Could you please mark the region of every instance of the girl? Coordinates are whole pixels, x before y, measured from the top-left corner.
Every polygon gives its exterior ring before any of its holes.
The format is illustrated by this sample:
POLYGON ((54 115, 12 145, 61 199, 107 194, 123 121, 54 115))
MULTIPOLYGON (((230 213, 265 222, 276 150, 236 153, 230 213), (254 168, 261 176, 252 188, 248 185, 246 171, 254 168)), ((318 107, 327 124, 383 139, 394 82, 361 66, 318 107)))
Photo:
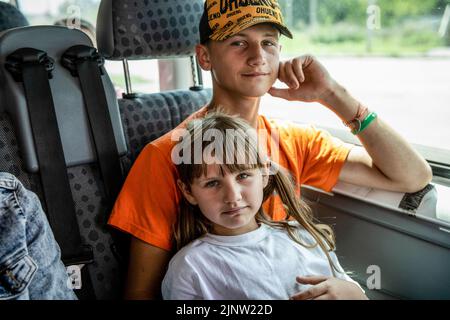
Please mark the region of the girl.
POLYGON ((174 238, 178 252, 171 260, 162 285, 163 299, 329 299, 338 298, 351 299, 366 298, 360 287, 343 272, 333 251, 335 247, 332 230, 327 226, 314 223, 310 209, 296 194, 293 183, 285 172, 274 163, 266 160, 265 153, 259 151, 256 136, 252 133, 252 129, 244 120, 219 113, 212 113, 203 118, 190 122, 182 139, 172 153, 172 160, 176 163, 179 176, 178 185, 184 197, 181 203, 179 218, 175 227, 174 238), (275 192, 280 197, 286 210, 286 220, 275 222, 265 215, 261 204, 275 192), (312 274, 322 276, 298 277, 312 274), (182 161, 174 158, 181 155, 182 161))

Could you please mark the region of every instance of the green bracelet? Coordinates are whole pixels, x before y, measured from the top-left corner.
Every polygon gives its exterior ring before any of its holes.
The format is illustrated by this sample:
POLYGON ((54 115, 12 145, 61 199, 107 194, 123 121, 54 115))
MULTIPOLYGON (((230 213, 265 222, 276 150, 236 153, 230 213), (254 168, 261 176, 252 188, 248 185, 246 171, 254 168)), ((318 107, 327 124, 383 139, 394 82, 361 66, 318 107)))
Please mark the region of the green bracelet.
POLYGON ((356 135, 362 132, 377 118, 377 114, 374 112, 370 112, 366 117, 361 123, 359 127, 359 130, 354 130, 351 132, 355 135, 356 135))

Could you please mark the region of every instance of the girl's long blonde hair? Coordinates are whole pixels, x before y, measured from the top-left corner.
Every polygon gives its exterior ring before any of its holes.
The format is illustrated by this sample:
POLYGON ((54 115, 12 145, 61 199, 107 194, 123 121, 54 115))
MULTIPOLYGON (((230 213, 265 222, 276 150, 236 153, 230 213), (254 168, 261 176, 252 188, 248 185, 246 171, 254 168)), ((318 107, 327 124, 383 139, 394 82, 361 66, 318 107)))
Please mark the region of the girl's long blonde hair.
MULTIPOLYGON (((308 248, 315 248, 318 244, 327 256, 334 276, 337 269, 330 257, 329 252, 335 250, 335 242, 333 230, 327 225, 315 223, 311 209, 295 192, 295 183, 288 172, 273 162, 270 162, 271 170, 267 186, 263 189, 263 204, 274 192, 280 197, 287 215, 284 221, 274 221, 264 213, 262 205, 255 216, 256 221, 276 228, 285 229, 292 240, 301 245, 308 248), (309 244, 303 243, 299 238, 296 231, 298 227, 288 222, 293 220, 297 221, 314 239, 315 243, 309 244)), ((210 129, 217 130, 223 137, 227 137, 227 130, 231 130, 235 135, 233 141, 224 141, 222 151, 224 157, 230 155, 235 158, 230 161, 223 162, 222 167, 232 173, 255 169, 267 170, 267 163, 258 150, 258 145, 254 135, 249 134, 253 129, 245 120, 219 112, 211 112, 203 118, 191 121, 186 127, 187 131, 182 140, 180 150, 195 150, 195 143, 201 152, 213 142, 204 140, 203 133, 210 129), (254 160, 242 163, 239 159, 254 160)), ((208 219, 203 216, 198 206, 193 206, 183 197, 180 204, 180 210, 174 232, 175 247, 177 251, 192 241, 211 231, 212 226, 208 219)), ((207 173, 207 164, 203 161, 199 165, 194 162, 194 151, 189 154, 190 161, 176 165, 180 180, 190 192, 190 187, 194 180, 207 173)))

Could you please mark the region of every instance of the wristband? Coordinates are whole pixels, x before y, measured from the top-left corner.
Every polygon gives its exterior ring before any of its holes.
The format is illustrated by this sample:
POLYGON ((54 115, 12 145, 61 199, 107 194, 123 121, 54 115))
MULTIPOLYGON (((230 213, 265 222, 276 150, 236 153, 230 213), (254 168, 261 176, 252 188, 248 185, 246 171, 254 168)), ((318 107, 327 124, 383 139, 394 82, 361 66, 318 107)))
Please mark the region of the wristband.
POLYGON ((360 122, 359 128, 352 131, 353 134, 356 135, 362 132, 377 118, 377 114, 374 112, 370 112, 362 122, 360 122))

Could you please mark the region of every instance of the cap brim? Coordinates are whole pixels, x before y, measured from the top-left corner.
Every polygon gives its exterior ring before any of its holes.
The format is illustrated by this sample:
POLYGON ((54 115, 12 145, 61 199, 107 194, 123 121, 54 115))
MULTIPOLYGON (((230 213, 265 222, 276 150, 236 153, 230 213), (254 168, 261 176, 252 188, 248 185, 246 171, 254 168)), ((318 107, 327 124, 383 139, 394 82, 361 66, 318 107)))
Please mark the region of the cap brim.
POLYGON ((288 28, 284 25, 278 23, 272 22, 271 23, 273 24, 280 30, 281 34, 282 34, 287 37, 291 39, 293 39, 293 35, 288 28))
MULTIPOLYGON (((269 20, 255 20, 255 21, 248 23, 245 24, 245 28, 243 29, 237 28, 237 30, 225 38, 219 38, 215 40, 218 41, 222 41, 233 36, 241 31, 249 28, 256 25, 266 23, 274 25, 280 32, 282 34, 287 37, 293 40, 293 36, 289 29, 284 25, 278 22, 273 21, 269 20)), ((213 35, 210 37, 213 38, 213 35)))

